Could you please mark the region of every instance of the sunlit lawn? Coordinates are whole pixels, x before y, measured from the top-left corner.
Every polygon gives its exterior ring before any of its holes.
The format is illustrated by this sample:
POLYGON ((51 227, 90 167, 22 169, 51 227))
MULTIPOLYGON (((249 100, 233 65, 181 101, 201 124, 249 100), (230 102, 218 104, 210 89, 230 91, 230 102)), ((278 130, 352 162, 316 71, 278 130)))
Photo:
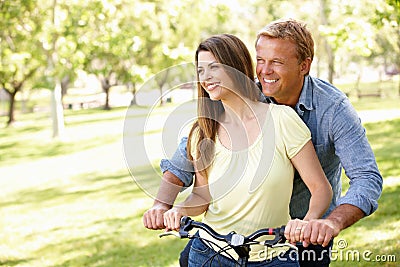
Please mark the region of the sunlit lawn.
MULTIPOLYGON (((14 127, 1 129, 0 134, 0 228, 0 266, 178 266, 178 254, 187 241, 170 238, 158 239, 158 232, 144 229, 141 218, 142 214, 152 203, 152 199, 137 186, 125 164, 123 152, 122 134, 126 108, 116 108, 111 111, 93 110, 67 111, 65 115, 66 127, 66 139, 59 141, 51 140, 51 122, 47 113, 18 114, 18 122, 14 127)), ((372 251, 371 259, 377 255, 396 255, 399 262, 400 241, 400 209, 398 204, 400 191, 400 137, 400 119, 390 121, 366 124, 368 134, 385 180, 384 192, 380 201, 380 209, 374 214, 341 233, 339 239, 346 240, 348 246, 341 253, 351 250, 372 251)), ((154 189, 158 184, 158 165, 139 166, 135 171, 142 181, 148 181, 154 189)), ((376 266, 377 262, 369 263, 364 260, 346 262, 345 254, 340 258, 340 250, 337 254, 338 260, 331 266, 376 266)), ((145 117, 146 109, 136 108, 136 118, 145 117)), ((159 114, 168 114, 169 108, 159 108, 159 114)), ((0 123, 4 122, 6 118, 0 117, 0 123)))
MULTIPOLYGON (((400 129, 400 119, 395 120, 366 124, 367 133, 378 163, 379 168, 384 178, 384 186, 383 193, 379 201, 379 207, 377 211, 369 217, 363 219, 351 227, 343 231, 336 239, 332 254, 333 258, 337 259, 332 266, 397 266, 400 259, 400 208, 399 204, 400 196, 400 137, 399 133, 400 129), (345 249, 339 249, 342 244, 346 244, 345 249), (392 262, 395 258, 396 262, 392 262)), ((345 191, 348 187, 347 177, 343 181, 343 188, 345 191)))

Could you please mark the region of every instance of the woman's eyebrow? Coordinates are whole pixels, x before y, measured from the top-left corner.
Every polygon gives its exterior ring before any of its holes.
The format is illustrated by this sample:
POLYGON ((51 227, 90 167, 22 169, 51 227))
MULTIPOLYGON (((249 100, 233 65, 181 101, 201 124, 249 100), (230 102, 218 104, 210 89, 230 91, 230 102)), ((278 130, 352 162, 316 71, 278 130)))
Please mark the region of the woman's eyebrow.
POLYGON ((209 62, 207 65, 208 65, 208 66, 213 64, 218 63, 215 59, 214 61, 208 62, 210 61, 199 61, 199 63, 204 63, 209 62))
MULTIPOLYGON (((217 61, 213 61, 209 63, 208 62, 207 67, 208 67, 215 64, 219 64, 218 63, 217 61)), ((200 64, 198 67, 199 70, 199 68, 203 68, 202 64, 201 66, 200 64)))

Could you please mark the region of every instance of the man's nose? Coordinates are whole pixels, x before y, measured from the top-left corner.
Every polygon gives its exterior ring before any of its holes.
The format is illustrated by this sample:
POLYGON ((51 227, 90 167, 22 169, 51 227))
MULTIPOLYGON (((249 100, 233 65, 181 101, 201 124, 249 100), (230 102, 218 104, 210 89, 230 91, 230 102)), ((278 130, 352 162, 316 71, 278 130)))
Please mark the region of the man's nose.
POLYGON ((262 66, 261 72, 264 74, 271 74, 273 72, 273 68, 272 68, 271 64, 268 63, 264 63, 262 66))

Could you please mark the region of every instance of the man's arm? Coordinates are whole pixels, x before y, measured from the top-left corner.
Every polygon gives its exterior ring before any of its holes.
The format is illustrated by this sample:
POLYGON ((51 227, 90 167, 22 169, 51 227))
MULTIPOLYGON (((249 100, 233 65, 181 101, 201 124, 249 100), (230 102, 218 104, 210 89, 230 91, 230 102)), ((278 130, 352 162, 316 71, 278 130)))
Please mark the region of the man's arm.
POLYGON ((163 214, 172 207, 175 200, 178 194, 182 189, 183 186, 189 187, 193 182, 194 168, 192 162, 188 160, 186 151, 187 137, 183 137, 180 142, 176 151, 170 160, 164 158, 161 162, 160 167, 163 174, 159 190, 153 204, 152 208, 145 212, 143 216, 143 223, 146 228, 155 230, 164 228, 163 218, 163 214))
POLYGON ((164 221, 163 214, 172 207, 175 200, 178 194, 181 190, 184 184, 179 178, 169 171, 164 171, 160 186, 152 207, 144 213, 143 218, 143 223, 146 228, 156 230, 160 229, 164 229, 164 221))
MULTIPOLYGON (((338 206, 324 219, 310 221, 305 230, 310 235, 305 239, 305 243, 321 244, 325 246, 329 243, 330 239, 337 236, 339 232, 355 223, 365 216, 372 214, 378 208, 378 200, 382 191, 382 184, 383 180, 376 163, 375 157, 367 138, 365 129, 362 125, 358 116, 354 109, 348 101, 344 101, 337 108, 332 124, 332 133, 336 153, 339 157, 347 176, 350 180, 350 186, 344 197, 338 198, 338 206), (321 236, 325 236, 324 240, 321 236)), ((305 231, 304 236, 307 236, 305 231)))
POLYGON ((327 220, 333 222, 331 223, 335 226, 334 230, 337 230, 333 233, 335 238, 339 233, 341 231, 357 222, 365 216, 364 212, 359 208, 350 204, 342 204, 332 211, 330 215, 326 218, 327 220))

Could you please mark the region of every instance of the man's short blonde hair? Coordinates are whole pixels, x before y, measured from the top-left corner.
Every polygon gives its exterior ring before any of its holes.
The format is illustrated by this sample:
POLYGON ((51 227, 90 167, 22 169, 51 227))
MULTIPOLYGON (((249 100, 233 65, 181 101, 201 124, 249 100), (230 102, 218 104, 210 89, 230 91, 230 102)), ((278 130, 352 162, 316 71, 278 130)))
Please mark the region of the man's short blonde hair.
POLYGON ((296 46, 297 54, 299 63, 303 62, 307 58, 313 60, 314 54, 314 42, 311 34, 306 27, 306 24, 292 19, 281 19, 272 22, 259 31, 257 35, 256 44, 261 36, 269 38, 274 38, 292 41, 296 46))

